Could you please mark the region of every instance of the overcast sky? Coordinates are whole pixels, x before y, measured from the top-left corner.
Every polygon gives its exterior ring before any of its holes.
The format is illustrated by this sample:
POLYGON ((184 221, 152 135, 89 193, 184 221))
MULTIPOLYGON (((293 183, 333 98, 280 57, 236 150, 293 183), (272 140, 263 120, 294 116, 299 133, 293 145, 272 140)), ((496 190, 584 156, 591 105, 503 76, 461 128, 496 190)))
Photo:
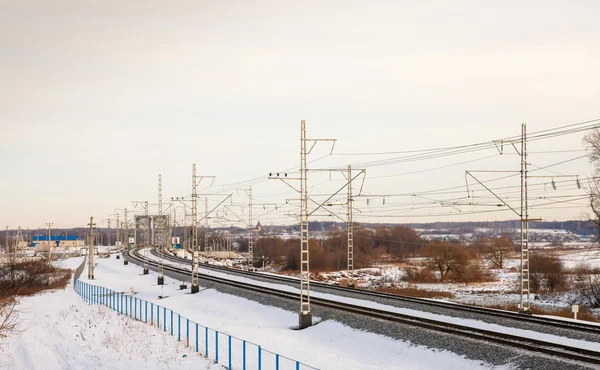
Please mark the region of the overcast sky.
MULTIPOLYGON (((519 135, 522 121, 534 132, 600 117, 600 3, 596 1, 452 1, 299 1, 90 1, 0 1, 0 227, 37 227, 53 221, 57 227, 85 225, 94 215, 102 227, 115 208, 132 208, 131 200, 156 201, 157 174, 163 174, 165 199, 191 193, 191 164, 196 162, 199 174, 217 176, 215 184, 235 183, 299 165, 300 119, 306 119, 309 136, 338 138, 335 153, 389 152, 462 145, 519 135)), ((447 158, 368 168, 363 194, 409 193, 465 185, 465 169, 520 169, 516 155, 481 159, 499 152, 491 150, 447 158), (454 166, 408 175, 384 177, 449 165, 454 166)), ((481 207, 450 208, 432 204, 433 211, 451 214, 438 217, 407 211, 402 218, 385 218, 385 222, 515 219, 511 212, 473 213, 481 207)), ((254 184, 255 202, 284 203, 286 198, 298 198, 277 180, 254 184)), ((530 143, 529 151, 581 150, 582 133, 530 143)), ((557 220, 578 218, 585 210, 579 201, 569 208, 541 209, 532 215, 557 220)), ((309 180, 315 194, 333 192, 343 185, 338 175, 316 174, 309 180)), ((315 162, 314 166, 335 166, 379 160, 395 156, 337 156, 315 162)), ((543 166, 581 156, 582 152, 531 154, 532 165, 543 166)), ((590 168, 585 157, 552 168, 555 174, 589 175, 590 168)), ((383 207, 382 197, 356 200, 363 221, 383 221, 384 217, 366 218, 374 204, 383 207)), ((395 211, 378 210, 372 214, 391 215, 416 199, 388 197, 385 206, 397 205, 395 211)), ((298 211, 291 207, 263 216, 264 223, 290 222, 285 213, 298 211)), ((313 160, 330 152, 325 144, 310 155, 313 160)), ((580 195, 572 183, 564 195, 580 195)), ((241 194, 233 194, 235 203, 248 202, 241 194)), ((271 206, 258 207, 257 218, 271 206)), ((519 186, 516 177, 505 186, 519 186)), ((481 174, 483 180, 497 175, 481 174)))

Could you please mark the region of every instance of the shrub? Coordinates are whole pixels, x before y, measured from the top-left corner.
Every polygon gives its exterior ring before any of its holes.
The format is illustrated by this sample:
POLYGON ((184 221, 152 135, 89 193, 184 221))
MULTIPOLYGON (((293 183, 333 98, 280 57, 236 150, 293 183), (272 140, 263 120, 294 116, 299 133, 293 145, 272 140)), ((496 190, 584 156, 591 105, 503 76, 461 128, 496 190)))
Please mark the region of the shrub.
POLYGON ((444 281, 447 276, 451 273, 457 275, 461 274, 468 262, 469 256, 462 246, 452 244, 444 242, 434 243, 427 246, 423 249, 422 254, 428 258, 428 265, 439 271, 440 277, 440 281, 444 281))
POLYGON ((410 267, 405 269, 404 268, 405 276, 403 279, 409 282, 420 283, 430 283, 435 281, 436 279, 432 271, 428 268, 419 269, 414 267, 410 267))
POLYGON ((566 279, 562 264, 558 258, 551 256, 542 254, 538 252, 530 255, 529 267, 530 269, 530 290, 535 293, 544 291, 549 292, 553 292, 561 289, 566 286, 566 279))

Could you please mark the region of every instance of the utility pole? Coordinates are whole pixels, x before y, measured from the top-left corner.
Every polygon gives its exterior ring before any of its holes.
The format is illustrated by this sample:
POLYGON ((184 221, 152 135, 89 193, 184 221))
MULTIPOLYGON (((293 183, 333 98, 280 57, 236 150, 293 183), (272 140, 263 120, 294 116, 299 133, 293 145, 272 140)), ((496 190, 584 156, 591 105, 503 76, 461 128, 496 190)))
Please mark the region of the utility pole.
POLYGON ((16 241, 15 252, 15 253, 19 250, 21 249, 21 245, 23 241, 24 241, 21 227, 19 226, 18 228, 16 241))
MULTIPOLYGON (((111 243, 111 223, 110 214, 109 217, 107 220, 107 230, 108 228, 107 235, 107 246, 109 246, 110 247, 111 243)), ((110 249, 109 247, 109 250, 108 248, 110 254, 110 249)))
POLYGON ((158 180, 158 224, 157 233, 159 237, 157 242, 161 244, 161 252, 159 257, 158 272, 157 285, 164 285, 164 270, 163 255, 165 251, 164 244, 164 237, 163 233, 164 227, 163 211, 162 202, 162 177, 159 173, 158 180))
POLYGON ((120 242, 120 225, 121 227, 119 213, 116 213, 116 231, 115 246, 116 248, 117 243, 120 242))
POLYGON ((95 268, 94 259, 94 229, 95 223, 93 223, 93 217, 90 217, 90 222, 88 225, 90 226, 90 230, 88 242, 88 279, 89 279, 93 280, 95 277, 94 272, 95 268))
MULTIPOLYGON (((192 282, 191 289, 191 294, 199 293, 199 253, 198 222, 198 198, 197 187, 203 179, 212 179, 211 186, 214 182, 215 176, 201 176, 196 174, 196 164, 192 164, 192 186, 191 209, 191 231, 189 241, 192 254, 192 269, 191 278, 192 282)), ((187 206, 184 202, 190 200, 186 200, 185 197, 178 197, 170 199, 181 202, 184 206, 184 219, 187 219, 187 206)), ((205 209, 206 213, 204 217, 206 226, 208 228, 208 197, 205 200, 205 209)), ((207 234, 205 229, 205 250, 206 248, 207 234)))
POLYGON ((354 287, 355 285, 354 281, 353 260, 353 213, 352 184, 351 180, 352 178, 352 174, 351 165, 348 165, 348 172, 347 176, 349 181, 347 191, 348 195, 347 202, 347 241, 348 245, 347 256, 348 282, 348 287, 354 287))
POLYGON ((49 260, 49 264, 51 264, 52 258, 51 254, 52 250, 51 235, 51 225, 52 227, 53 223, 46 223, 46 224, 48 227, 48 234, 49 252, 48 256, 49 260))
POLYGON ((527 148, 526 123, 522 123, 521 146, 521 230, 521 274, 520 278, 521 282, 521 302, 518 312, 531 315, 530 287, 529 272, 529 223, 528 204, 527 181, 527 148))
POLYGON ((208 240, 208 197, 205 197, 205 203, 204 201, 205 209, 205 214, 204 219, 205 223, 204 234, 204 245, 205 253, 207 252, 208 240))
POLYGON ((199 293, 199 263, 198 240, 197 208, 197 187, 196 166, 194 163, 192 166, 192 233, 191 237, 193 262, 192 275, 191 294, 199 293))
POLYGON ((129 247, 129 226, 128 219, 127 208, 125 208, 124 211, 124 238, 123 236, 124 242, 124 249, 129 247))
POLYGON ((254 256, 253 251, 253 231, 254 229, 252 217, 252 186, 250 185, 248 190, 249 202, 249 213, 248 211, 249 217, 248 229, 249 237, 248 245, 249 261, 249 265, 248 269, 251 270, 253 269, 254 256))
MULTIPOLYGON (((308 139, 306 136, 306 125, 305 120, 301 120, 301 148, 300 155, 301 159, 300 174, 300 178, 280 178, 278 173, 276 178, 282 181, 300 194, 300 223, 301 241, 300 255, 301 259, 300 270, 300 299, 299 328, 303 329, 312 325, 312 316, 310 304, 310 276, 309 253, 309 221, 308 204, 309 198, 308 194, 307 157, 315 146, 317 142, 324 141, 333 142, 331 150, 332 153, 335 145, 336 139, 308 139), (287 180, 300 180, 300 189, 299 191, 287 182, 287 180), (307 146, 308 142, 312 143, 309 149, 307 146)), ((269 178, 272 178, 270 173, 269 178)))

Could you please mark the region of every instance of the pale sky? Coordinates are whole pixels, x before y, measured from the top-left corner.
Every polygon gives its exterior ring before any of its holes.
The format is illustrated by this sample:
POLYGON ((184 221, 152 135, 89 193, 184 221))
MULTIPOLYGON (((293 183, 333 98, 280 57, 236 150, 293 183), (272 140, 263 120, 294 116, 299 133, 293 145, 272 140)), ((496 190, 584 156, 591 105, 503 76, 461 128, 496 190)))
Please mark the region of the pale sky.
MULTIPOLYGON (((84 226, 94 215, 101 227, 114 209, 132 208, 131 200, 156 201, 157 175, 163 175, 164 199, 191 194, 191 164, 196 162, 199 174, 218 176, 214 184, 231 184, 299 165, 300 119, 306 119, 309 137, 338 138, 334 153, 393 152, 471 144, 519 135, 522 121, 533 132, 600 118, 600 2, 594 1, 432 1, 428 2, 400 1, 214 1, 0 1, 0 227, 38 227, 53 221, 56 227, 84 226)), ((485 159, 499 152, 493 149, 449 157, 368 168, 362 195, 408 194, 465 185, 465 170, 486 169, 519 170, 519 158, 513 154, 485 159), (442 169, 405 174, 450 165, 442 169)), ((515 219, 511 212, 476 213, 482 206, 445 207, 441 202, 459 195, 426 196, 389 197, 355 200, 358 221, 397 222, 515 219), (413 210, 417 202, 432 202, 426 210, 413 210)), ((271 180, 254 184, 255 202, 281 204, 297 195, 281 182, 271 180)), ((581 200, 560 204, 560 208, 542 206, 543 199, 537 199, 539 209, 530 215, 550 220, 576 219, 586 210, 581 200)), ((529 143, 530 152, 582 150, 582 133, 529 143)), ((339 174, 317 173, 308 178, 316 200, 344 185, 339 174)), ((318 168, 372 162, 402 155, 333 156, 312 163, 318 168)), ((572 174, 585 178, 591 169, 585 157, 535 173, 553 176, 572 174)), ((297 212, 296 201, 289 200, 291 205, 266 214, 271 206, 256 206, 255 214, 264 224, 293 222, 286 214, 297 212)), ((584 152, 531 153, 530 164, 541 167, 582 156, 584 152)), ((555 178, 561 197, 584 195, 570 178, 555 178)), ((536 178, 536 197, 551 199, 550 178, 536 178)), ((309 160, 329 153, 325 143, 317 147, 309 160)), ((517 177, 493 186, 519 186, 517 177)), ((234 192, 234 203, 247 203, 243 193, 234 192)), ((500 175, 489 173, 480 175, 483 181, 500 175)), ((209 202, 215 206, 221 198, 215 195, 209 202)))

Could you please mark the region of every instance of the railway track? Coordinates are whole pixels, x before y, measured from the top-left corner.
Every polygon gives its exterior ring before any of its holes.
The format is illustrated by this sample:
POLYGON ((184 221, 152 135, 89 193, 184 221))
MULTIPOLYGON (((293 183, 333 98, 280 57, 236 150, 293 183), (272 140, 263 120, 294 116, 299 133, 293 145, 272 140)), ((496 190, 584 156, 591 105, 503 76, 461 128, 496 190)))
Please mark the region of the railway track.
MULTIPOLYGON (((313 305, 342 311, 390 322, 418 327, 471 339, 543 354, 563 359, 580 362, 587 365, 592 364, 596 366, 600 365, 600 352, 571 346, 523 337, 511 334, 503 333, 452 323, 398 313, 315 297, 310 297, 313 305)), ((268 295, 296 301, 299 294, 272 288, 255 285, 228 279, 220 278, 205 274, 200 274, 201 279, 212 282, 268 295)), ((139 253, 139 249, 135 248, 126 252, 127 258, 140 265, 144 262, 144 257, 139 253)), ((164 271, 187 275, 189 270, 164 263, 164 271)), ((156 261, 149 259, 148 264, 155 269, 159 265, 156 261)))
MULTIPOLYGON (((525 315, 509 311, 437 301, 413 297, 403 296, 354 288, 349 288, 313 281, 311 281, 311 288, 319 288, 319 291, 335 294, 341 292, 361 296, 367 299, 371 297, 382 298, 398 302, 407 302, 425 307, 434 307, 455 312, 454 316, 460 317, 461 313, 466 312, 472 313, 486 317, 499 317, 519 323, 527 323, 563 329, 576 333, 581 333, 597 335, 600 340, 600 326, 586 323, 563 320, 537 316, 525 315)), ((281 282, 287 284, 299 284, 299 280, 291 277, 270 275, 226 267, 207 264, 202 264, 200 268, 251 278, 258 278, 275 282, 281 282)), ((188 264, 191 266, 191 260, 167 254, 163 254, 164 259, 174 262, 188 264)), ((154 249, 150 252, 156 256, 160 256, 160 252, 154 249)))

